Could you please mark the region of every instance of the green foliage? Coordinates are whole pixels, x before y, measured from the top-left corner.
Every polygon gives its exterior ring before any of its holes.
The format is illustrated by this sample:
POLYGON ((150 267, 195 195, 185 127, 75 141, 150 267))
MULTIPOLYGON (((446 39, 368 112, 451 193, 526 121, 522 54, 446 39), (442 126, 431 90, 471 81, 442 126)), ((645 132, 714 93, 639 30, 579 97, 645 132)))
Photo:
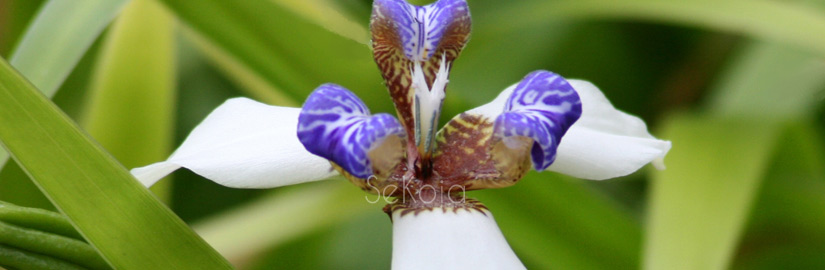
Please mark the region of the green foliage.
POLYGON ((677 141, 667 158, 672 165, 666 170, 654 173, 651 193, 644 267, 650 269, 728 269, 734 248, 765 170, 770 155, 778 137, 776 124, 771 122, 718 120, 683 116, 670 121, 662 135, 677 141))
MULTIPOLYGON (((123 170, 163 159, 206 114, 228 97, 246 95, 271 104, 298 106, 315 87, 328 81, 344 85, 362 97, 373 112, 394 112, 368 46, 368 18, 372 1, 324 0, 185 1, 181 0, 85 1, 50 0, 31 18, 30 12, 6 12, 9 22, 33 21, 19 38, 0 30, 0 49, 17 44, 9 62, 22 76, 3 63, 0 73, 0 140, 19 162, 0 171, 0 199, 46 208, 53 207, 38 193, 42 191, 65 216, 46 211, 0 206, 0 265, 74 269, 96 252, 116 269, 151 269, 174 264, 198 269, 229 266, 217 251, 238 267, 253 269, 384 269, 390 264, 391 223, 376 205, 365 203, 364 194, 341 179, 268 191, 240 191, 219 187, 190 172, 176 173, 166 202, 216 250, 212 249, 123 170), (42 245, 21 245, 8 235, 15 230, 38 233, 79 246, 80 254, 44 250, 42 245), (61 110, 75 117, 102 146, 90 140, 61 110), (47 100, 59 87, 62 91, 58 109, 47 100)), ((595 82, 618 108, 643 117, 658 137, 674 141, 665 171, 643 172, 608 182, 589 182, 546 173, 531 173, 512 188, 467 193, 487 204, 514 250, 530 269, 733 269, 822 268, 825 249, 825 167, 822 100, 825 83, 825 12, 820 3, 762 0, 622 1, 518 1, 472 0, 473 38, 454 66, 445 104, 444 119, 486 102, 534 69, 546 69, 595 82)), ((6 0, 0 6, 29 6, 20 0, 6 0)), ((7 158, 0 152, 0 165, 7 158)))
POLYGON ((0 260, 0 265, 10 266, 18 268, 27 268, 37 264, 59 269, 75 267, 70 265, 75 265, 95 269, 111 269, 105 261, 98 254, 74 229, 68 219, 57 213, 36 208, 21 207, 0 201, 0 249, 3 254, 0 260))
POLYGON ((559 177, 548 177, 548 173, 531 173, 512 188, 479 192, 479 199, 490 208, 507 239, 529 269, 547 269, 551 268, 570 269, 637 269, 641 242, 640 224, 630 216, 627 211, 614 202, 584 185, 583 180, 575 180, 559 177), (607 230, 604 224, 610 224, 607 230))
MULTIPOLYGON (((9 58, 9 62, 31 82, 47 96, 53 96, 63 81, 71 72, 98 36, 117 14, 126 1, 122 0, 101 2, 93 1, 84 1, 80 2, 60 0, 53 0, 45 2, 17 43, 16 48, 9 58)), ((48 208, 54 207, 44 201, 43 196, 34 190, 34 185, 24 177, 19 177, 19 168, 9 168, 1 173, 5 176, 0 179, 0 186, 3 190, 0 194, 0 198, 27 205, 48 208)), ((10 4, 17 15, 26 14, 18 11, 29 5, 38 4, 32 0, 24 3, 16 2, 10 4)), ((0 148, 0 169, 4 168, 9 158, 8 152, 0 148)), ((14 18, 15 21, 29 18, 14 18)))
MULTIPOLYGON (((86 116, 83 122, 87 131, 122 164, 128 168, 146 165, 165 158, 172 147, 172 132, 175 103, 174 29, 173 18, 156 1, 134 0, 127 6, 108 34, 97 62, 86 116)), ((169 183, 154 186, 153 190, 162 198, 168 198, 169 183)))
POLYGON ((731 1, 695 0, 677 2, 673 1, 639 0, 624 1, 620 4, 603 0, 588 0, 586 1, 544 1, 544 3, 530 3, 515 7, 503 12, 503 17, 514 18, 513 24, 526 24, 543 22, 553 19, 621 19, 643 21, 652 21, 670 24, 683 25, 718 31, 727 31, 752 37, 797 46, 821 57, 825 56, 825 36, 810 34, 825 32, 825 18, 820 10, 795 3, 780 2, 765 0, 735 0, 731 1))
POLYGON ((69 217, 73 224, 114 268, 137 269, 156 268, 172 265, 182 268, 202 269, 215 268, 229 268, 228 263, 206 244, 134 179, 127 171, 101 148, 90 140, 72 121, 4 61, 0 61, 0 120, 0 138, 4 146, 38 186, 61 211, 69 217))

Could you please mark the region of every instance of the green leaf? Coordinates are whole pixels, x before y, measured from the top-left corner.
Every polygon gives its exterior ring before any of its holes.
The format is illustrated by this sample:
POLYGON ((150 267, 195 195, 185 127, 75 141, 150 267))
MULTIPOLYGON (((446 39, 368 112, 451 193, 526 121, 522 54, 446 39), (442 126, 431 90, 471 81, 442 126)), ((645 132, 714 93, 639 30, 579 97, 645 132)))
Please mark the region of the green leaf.
MULTIPOLYGON (((48 97, 52 97, 56 91, 98 36, 118 13, 127 0, 95 1, 85 1, 51 0, 45 4, 29 27, 11 55, 9 62, 33 84, 48 97)), ((0 149, 0 169, 8 161, 8 153, 0 149)))
MULTIPOLYGON (((361 95, 367 103, 380 104, 371 100, 382 100, 380 108, 372 108, 376 111, 390 111, 392 107, 386 100, 388 96, 381 82, 381 78, 372 59, 370 49, 362 44, 330 32, 285 9, 272 1, 256 0, 227 2, 220 0, 189 1, 177 0, 162 0, 179 18, 222 53, 232 58, 234 63, 240 63, 246 72, 254 72, 255 80, 264 80, 270 85, 268 89, 276 89, 282 91, 293 100, 303 100, 306 95, 322 83, 333 82, 340 84, 358 93, 380 93, 384 95, 361 95)), ((261 93, 252 93, 257 97, 261 93)))
POLYGON ((488 190, 467 193, 469 197, 477 197, 490 209, 508 241, 529 269, 638 269, 639 249, 641 245, 641 231, 639 223, 624 209, 615 202, 584 185, 582 180, 574 180, 549 173, 540 173, 532 172, 516 185, 504 189, 488 190))
POLYGON ((88 269, 65 261, 40 254, 6 246, 4 245, 0 245, 0 265, 13 268, 14 269, 48 270, 58 269, 63 270, 83 270, 88 269))
MULTIPOLYGON (((708 116, 718 120, 704 119, 711 123, 702 129, 699 123, 671 123, 671 129, 683 129, 669 132, 673 137, 665 137, 674 141, 674 149, 668 157, 669 168, 655 179, 651 204, 652 210, 646 255, 646 267, 657 269, 690 260, 690 264, 682 264, 689 269, 720 269, 729 267, 751 206, 756 198, 754 191, 760 184, 782 127, 775 124, 807 117, 818 102, 817 95, 825 84, 825 64, 811 54, 769 42, 754 42, 746 45, 714 86, 708 109, 708 116), (691 125, 698 130, 683 130, 691 125), (719 125, 727 125, 728 132, 719 125)), ((789 206, 784 201, 782 211, 789 206)), ((805 152, 798 151, 797 156, 805 152)))
POLYGON ((364 195, 373 200, 373 196, 353 187, 348 181, 337 179, 322 182, 282 188, 275 194, 267 196, 229 212, 209 218, 192 226, 203 238, 234 263, 248 262, 249 257, 253 257, 266 248, 279 245, 295 238, 353 217, 367 210, 380 211, 383 205, 367 204, 364 195))
POLYGON ((29 26, 24 36, 15 48, 9 61, 12 65, 46 95, 51 97, 94 41, 105 28, 115 17, 127 1, 123 0, 101 1, 79 1, 51 0, 44 5, 33 22, 29 26))
POLYGON ((743 227, 778 136, 778 125, 768 121, 722 120, 705 117, 680 116, 669 120, 661 137, 674 141, 673 147, 666 159, 667 169, 653 173, 647 223, 648 227, 644 252, 644 269, 726 269, 729 265, 743 227))
POLYGON ((76 229, 95 247, 111 266, 117 269, 159 269, 173 267, 181 269, 231 269, 228 263, 131 176, 128 171, 97 145, 51 102, 4 61, 0 61, 0 124, 0 140, 14 158, 63 214, 69 217, 76 229))
POLYGON ((214 63, 225 74, 237 85, 243 89, 254 98, 263 102, 274 105, 285 106, 299 106, 300 103, 296 101, 294 97, 284 93, 283 90, 278 88, 237 58, 234 57, 221 48, 209 41, 198 33, 188 28, 184 28, 183 34, 198 49, 214 63))
MULTIPOLYGON (((332 32, 362 44, 368 45, 370 37, 367 29, 363 23, 358 23, 344 13, 340 12, 340 8, 335 1, 329 0, 273 0, 274 2, 306 19, 319 25, 332 32)), ((366 18, 357 21, 366 22, 366 18)))
POLYGON ((0 221, 0 244, 5 246, 17 248, 30 251, 94 269, 109 269, 108 265, 100 257, 91 246, 82 241, 44 232, 11 225, 0 221))
POLYGON ((821 269, 825 264, 821 255, 825 250, 825 200, 821 199, 825 191, 825 148, 825 144, 822 139, 823 135, 816 125, 808 120, 791 124, 781 139, 769 172, 766 176, 754 208, 742 246, 746 247, 737 254, 734 269, 821 269))
POLYGON ((82 240, 83 239, 72 226, 70 222, 63 216, 54 212, 36 208, 23 207, 4 202, 0 202, 0 221, 26 228, 30 228, 42 231, 82 240))
MULTIPOLYGON (((174 26, 172 17, 155 0, 133 0, 123 11, 108 33, 96 65, 90 100, 83 123, 87 132, 127 168, 143 166, 166 158, 172 149, 175 90, 174 26)), ((169 183, 165 182, 151 188, 162 198, 168 198, 169 183)))
POLYGON ((775 44, 760 42, 755 42, 747 45, 727 70, 721 75, 721 79, 715 86, 709 110, 720 117, 749 117, 779 120, 792 119, 798 119, 810 114, 815 106, 821 102, 820 96, 825 85, 825 62, 809 54, 775 44))
MULTIPOLYGON (((7 164, 0 172, 0 200, 10 202, 20 206, 33 207, 50 210, 57 211, 48 199, 29 178, 24 171, 20 168, 18 164, 12 162, 7 164)), ((1 147, 2 153, 7 153, 1 147)))
POLYGON ((612 19, 642 21, 651 21, 661 23, 695 27, 703 29, 735 33, 759 39, 772 41, 798 47, 821 56, 825 56, 825 36, 819 33, 825 33, 825 12, 790 2, 763 0, 729 0, 725 1, 703 0, 681 1, 633 0, 618 2, 610 0, 574 0, 572 1, 532 1, 510 6, 499 14, 504 18, 513 18, 508 25, 499 27, 507 28, 524 24, 541 24, 560 19, 612 19))
POLYGON ((43 3, 43 1, 35 0, 33 1, 5 1, 0 4, 0 32, 0 54, 4 57, 8 57, 13 45, 21 36, 27 25, 38 9, 43 3))

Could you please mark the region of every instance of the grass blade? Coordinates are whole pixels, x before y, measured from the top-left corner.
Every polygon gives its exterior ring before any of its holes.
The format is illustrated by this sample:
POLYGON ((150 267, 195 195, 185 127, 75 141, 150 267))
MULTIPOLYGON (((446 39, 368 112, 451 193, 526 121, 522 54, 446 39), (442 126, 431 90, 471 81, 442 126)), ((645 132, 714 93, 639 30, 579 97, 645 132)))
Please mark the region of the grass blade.
MULTIPOLYGON (((96 66, 90 101, 83 123, 87 131, 122 164, 128 168, 141 166, 165 159, 172 148, 175 91, 174 26, 172 17, 155 0, 134 0, 129 3, 108 33, 96 66)), ((151 188, 161 198, 168 198, 169 185, 165 182, 151 188)))
MULTIPOLYGON (((368 46, 332 33, 271 1, 265 0, 255 0, 228 2, 220 0, 205 0, 196 2, 177 0, 163 0, 162 2, 193 30, 224 53, 245 66, 245 70, 254 72, 256 77, 265 79, 271 85, 268 89, 280 89, 293 100, 302 100, 314 89, 322 83, 333 82, 344 86, 358 93, 385 93, 368 46)), ((392 107, 386 101, 386 95, 362 95, 366 103, 371 104, 371 100, 380 100, 385 102, 374 102, 385 106, 379 108, 370 108, 376 111, 390 111, 392 107)), ((254 96, 261 96, 259 92, 254 96)))
MULTIPOLYGON (((116 16, 127 0, 89 1, 51 0, 46 3, 26 30, 24 35, 11 55, 9 62, 33 84, 48 97, 52 97, 62 83, 95 40, 105 28, 116 16)), ((7 153, 0 148, 0 169, 6 163, 9 157, 7 153)))
POLYGON ((50 101, 4 61, 0 61, 0 124, 0 140, 14 158, 49 198, 72 222, 76 229, 92 244, 111 266, 117 269, 230 269, 230 265, 130 175, 127 170, 99 147, 50 101))
POLYGON ((363 196, 372 196, 352 187, 348 182, 335 180, 284 188, 276 194, 268 196, 224 214, 212 217, 193 225, 194 229, 222 254, 236 264, 243 263, 270 247, 279 245, 319 229, 351 218, 365 211, 380 211, 381 204, 367 204, 363 196))
POLYGON ((668 168, 653 174, 646 240, 644 251, 644 269, 726 269, 732 260, 732 256, 762 178, 779 133, 777 125, 761 121, 714 120, 705 118, 684 116, 672 119, 664 130, 663 137, 674 141, 673 148, 667 157, 668 168))
POLYGON ((105 28, 115 17, 127 1, 123 0, 103 1, 83 1, 51 0, 45 4, 27 30, 25 35, 17 45, 9 61, 12 65, 46 95, 51 97, 94 41, 105 28))
POLYGON ((91 246, 80 240, 12 225, 0 221, 0 245, 3 245, 30 251, 94 269, 109 269, 109 267, 91 246))
POLYGON ((622 209, 618 204, 584 185, 584 180, 573 180, 549 173, 539 173, 531 172, 516 185, 503 189, 484 190, 467 193, 469 197, 477 197, 490 209, 508 241, 529 269, 638 269, 639 249, 641 245, 641 234, 640 225, 626 209, 622 209))
POLYGON ((775 44, 760 42, 755 42, 747 45, 725 73, 721 75, 722 80, 716 84, 713 98, 710 104, 710 112, 721 117, 755 117, 769 119, 798 119, 811 114, 813 110, 821 101, 822 91, 825 87, 825 62, 808 54, 775 44))
MULTIPOLYGON (((271 0, 276 3, 310 21, 314 22, 328 30, 341 36, 368 46, 370 37, 367 29, 364 24, 355 22, 345 14, 339 11, 340 7, 337 7, 335 1, 327 0, 271 0)), ((361 22, 367 22, 364 18, 361 22)))
POLYGON ((83 267, 61 260, 36 253, 22 250, 2 245, 0 245, 0 265, 8 267, 12 267, 12 269, 50 270, 52 269, 71 270, 81 270, 88 269, 83 267))
POLYGON ((789 2, 762 0, 729 0, 725 1, 703 0, 681 1, 635 0, 617 2, 612 0, 579 0, 575 1, 538 1, 514 5, 501 13, 502 18, 514 18, 506 27, 522 24, 538 24, 560 19, 613 19, 643 21, 651 21, 661 23, 695 27, 704 29, 728 32, 799 47, 825 58, 825 36, 819 33, 825 33, 825 12, 789 2))

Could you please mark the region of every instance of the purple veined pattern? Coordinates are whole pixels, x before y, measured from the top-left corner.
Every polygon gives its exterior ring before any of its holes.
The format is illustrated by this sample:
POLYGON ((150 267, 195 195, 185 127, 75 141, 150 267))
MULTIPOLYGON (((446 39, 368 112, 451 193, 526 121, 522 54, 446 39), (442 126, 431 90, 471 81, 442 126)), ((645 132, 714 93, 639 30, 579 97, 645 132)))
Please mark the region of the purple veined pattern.
POLYGON ((403 136, 404 130, 398 121, 391 115, 382 113, 371 116, 369 111, 363 102, 349 90, 334 84, 325 84, 318 87, 307 99, 301 111, 298 121, 297 135, 300 141, 309 152, 327 159, 333 162, 354 176, 365 179, 372 175, 372 169, 368 154, 379 143, 389 136, 403 136))
POLYGON ((401 40, 401 45, 407 59, 415 61, 425 61, 432 57, 435 51, 449 27, 458 21, 469 20, 469 9, 465 0, 441 0, 426 6, 417 6, 409 4, 402 0, 376 0, 374 5, 379 17, 388 17, 395 22, 397 32, 401 40))
POLYGON ((553 163, 561 139, 568 129, 582 114, 582 105, 579 96, 570 84, 561 76, 548 71, 536 71, 527 75, 517 86, 505 104, 504 112, 496 118, 494 126, 494 136, 502 139, 505 144, 514 142, 512 137, 517 136, 531 138, 534 142, 531 153, 534 168, 540 171, 545 169, 553 163))
POLYGON ((420 65, 427 89, 432 88, 442 64, 446 63, 449 72, 449 64, 456 59, 469 39, 471 24, 469 9, 465 0, 441 0, 423 7, 412 5, 403 0, 375 0, 370 23, 374 59, 382 74, 397 111, 400 121, 409 133, 407 139, 409 143, 415 143, 414 101, 415 97, 412 71, 416 65, 420 65))

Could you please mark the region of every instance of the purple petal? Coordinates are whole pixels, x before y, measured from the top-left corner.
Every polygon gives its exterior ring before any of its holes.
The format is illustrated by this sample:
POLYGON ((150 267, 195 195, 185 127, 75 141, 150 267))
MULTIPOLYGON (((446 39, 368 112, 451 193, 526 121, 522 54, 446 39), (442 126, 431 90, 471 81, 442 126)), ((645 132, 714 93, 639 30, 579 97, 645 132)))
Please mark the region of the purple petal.
POLYGON ((402 0, 375 0, 370 25, 372 37, 373 56, 381 72, 403 125, 410 131, 409 140, 413 141, 414 119, 412 80, 411 70, 417 61, 421 64, 427 86, 431 87, 442 64, 442 58, 448 72, 452 63, 469 40, 471 21, 468 5, 465 0, 441 0, 427 6, 421 7, 409 4, 402 0))
POLYGON ((399 136, 404 134, 403 128, 395 118, 388 114, 378 114, 371 116, 368 109, 358 97, 343 87, 333 84, 324 84, 317 88, 308 98, 303 107, 299 116, 297 134, 300 141, 309 152, 327 159, 333 162, 354 176, 365 179, 372 175, 372 169, 368 154, 371 149, 388 136, 395 135, 399 136))
POLYGON ((534 169, 539 170, 544 170, 553 163, 559 143, 570 126, 581 116, 582 110, 581 102, 578 95, 571 85, 562 77, 554 73, 546 71, 536 71, 527 75, 517 86, 505 104, 504 113, 496 118, 494 129, 494 136, 501 138, 507 143, 509 137, 516 136, 531 138, 534 142, 531 152, 534 169))
POLYGON ((374 23, 390 24, 394 27, 374 29, 384 31, 391 31, 395 33, 378 32, 374 31, 373 35, 392 35, 397 37, 406 58, 415 61, 424 61, 432 57, 434 53, 443 41, 458 42, 461 48, 467 40, 458 40, 444 39, 445 35, 461 30, 459 34, 468 35, 470 18, 469 9, 465 0, 441 0, 426 6, 417 6, 409 4, 403 0, 375 0, 373 9, 374 23))

